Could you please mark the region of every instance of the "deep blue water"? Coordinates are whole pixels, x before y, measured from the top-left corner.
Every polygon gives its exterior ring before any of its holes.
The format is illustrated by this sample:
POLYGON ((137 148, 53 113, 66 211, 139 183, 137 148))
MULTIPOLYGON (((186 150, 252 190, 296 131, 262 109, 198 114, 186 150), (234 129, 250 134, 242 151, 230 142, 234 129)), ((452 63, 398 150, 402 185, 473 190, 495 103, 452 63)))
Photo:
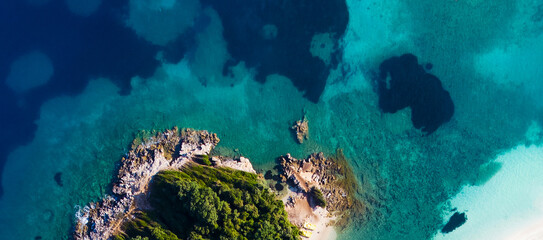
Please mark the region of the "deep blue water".
POLYGON ((304 96, 311 101, 316 103, 324 89, 330 68, 335 68, 341 58, 341 49, 333 52, 331 66, 326 66, 322 60, 311 55, 309 50, 312 39, 315 34, 328 32, 335 34, 334 43, 334 48, 339 49, 339 39, 345 32, 349 17, 345 1, 341 0, 295 1, 257 1, 237 0, 233 1, 207 0, 202 2, 212 5, 218 12, 224 26, 224 36, 228 44, 228 50, 232 55, 234 63, 240 61, 244 61, 251 67, 255 67, 258 72, 256 77, 258 81, 264 82, 266 77, 270 74, 279 73, 289 78, 300 91, 305 91, 304 96), (277 36, 267 39, 262 36, 262 25, 273 24, 277 29, 277 36))
POLYGON ((74 95, 80 93, 91 78, 102 77, 108 77, 126 93, 130 90, 130 78, 137 75, 144 77, 150 76, 159 63, 153 58, 159 47, 153 46, 137 36, 134 32, 124 26, 121 20, 125 10, 126 1, 105 1, 98 12, 87 18, 77 16, 69 12, 62 1, 53 1, 43 6, 36 7, 26 5, 24 1, 8 0, 0 2, 0 30, 2 37, 0 41, 0 78, 5 79, 8 74, 11 62, 18 56, 30 51, 38 49, 45 53, 52 60, 54 67, 54 74, 47 84, 33 89, 21 96, 15 96, 3 82, 0 86, 2 107, 0 111, 1 121, 0 127, 2 132, 0 148, 0 167, 2 169, 8 153, 15 147, 31 140, 36 127, 33 123, 39 115, 39 108, 44 101, 60 95, 74 95), (21 105, 17 102, 24 98, 24 103, 21 105))
MULTIPOLYGON (((90 79, 101 77, 108 78, 120 88, 124 95, 130 91, 130 79, 135 76, 149 77, 160 63, 154 58, 158 51, 162 51, 165 61, 178 62, 194 46, 194 34, 204 28, 209 20, 204 16, 197 18, 193 27, 165 46, 156 46, 137 36, 135 32, 124 24, 124 18, 127 14, 127 1, 104 1, 97 12, 88 17, 80 17, 69 12, 62 1, 52 1, 43 6, 28 6, 24 1, 10 0, 0 2, 0 30, 2 37, 0 41, 0 79, 5 79, 8 74, 11 62, 19 56, 27 52, 38 49, 50 58, 54 66, 54 74, 48 83, 17 96, 4 84, 0 85, 2 107, 0 128, 2 132, 0 148, 0 169, 3 168, 8 153, 16 147, 31 140, 36 127, 33 123, 39 115, 39 108, 44 101, 62 95, 75 95, 81 92, 90 79)), ((309 48, 313 35, 317 33, 328 32, 335 32, 335 48, 338 49, 338 40, 344 33, 348 20, 347 6, 343 0, 332 1, 322 0, 317 3, 302 1, 294 3, 289 1, 266 1, 260 2, 239 0, 230 2, 209 0, 202 1, 202 5, 210 5, 216 9, 223 21, 224 33, 232 59, 224 67, 224 75, 229 74, 229 67, 242 61, 257 70, 257 81, 264 82, 267 75, 277 73, 287 76, 299 90, 305 91, 305 97, 316 103, 323 91, 330 67, 336 67, 341 54, 340 50, 334 51, 331 66, 326 66, 323 61, 311 55, 309 48), (278 35, 271 39, 262 38, 261 27, 265 24, 274 24, 278 30, 278 35)))
MULTIPOLYGON (((46 0, 44 5, 31 7, 26 0, 0 0, 0 180, 0 239, 31 239, 39 235, 46 239, 65 239, 73 222, 75 207, 99 200, 108 191, 115 166, 128 148, 135 134, 141 130, 160 130, 175 126, 205 129, 217 133, 221 140, 217 151, 226 154, 247 156, 258 170, 272 167, 275 157, 288 153, 298 158, 321 151, 328 155, 334 154, 337 148, 343 149, 360 185, 356 195, 367 203, 367 215, 354 219, 339 238, 350 239, 458 239, 478 231, 477 219, 485 219, 485 209, 498 209, 510 194, 504 191, 491 207, 483 208, 487 196, 481 197, 472 206, 471 195, 461 196, 452 206, 448 205, 464 186, 508 183, 525 185, 540 171, 527 163, 518 171, 515 159, 540 161, 539 147, 522 148, 507 161, 495 163, 498 156, 518 146, 543 144, 541 95, 543 71, 538 66, 543 60, 543 4, 533 0, 467 1, 400 0, 380 1, 333 0, 230 0, 102 0, 99 8, 87 17, 71 13, 64 0, 46 0), (37 51, 51 60, 55 72, 47 83, 20 92, 7 82, 12 67, 22 56, 37 51), (302 144, 297 143, 291 129, 292 124, 303 117, 309 119, 309 139, 302 144), (466 213, 466 221, 452 221, 451 233, 441 234, 454 212, 466 213), (529 172, 532 178, 516 179, 515 172, 529 172), (178 35, 161 43, 172 31, 178 35), (181 33, 171 29, 187 25, 181 33), (139 8, 135 22, 130 15, 139 8), (493 183, 495 174, 504 176, 493 183)), ((24 70, 36 73, 48 72, 42 67, 24 70)), ((501 215, 495 218, 508 224, 508 218, 501 215)))

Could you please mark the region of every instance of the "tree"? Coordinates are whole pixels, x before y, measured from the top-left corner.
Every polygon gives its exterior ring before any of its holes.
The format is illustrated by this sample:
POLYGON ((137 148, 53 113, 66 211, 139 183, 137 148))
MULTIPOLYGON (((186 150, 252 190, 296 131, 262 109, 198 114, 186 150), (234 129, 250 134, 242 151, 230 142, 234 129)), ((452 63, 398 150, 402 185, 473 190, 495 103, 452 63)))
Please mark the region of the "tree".
POLYGON ((274 196, 258 178, 257 175, 226 168, 215 168, 194 164, 180 171, 164 171, 157 174, 151 183, 150 203, 154 210, 123 226, 123 240, 130 236, 147 236, 152 239, 292 239, 299 239, 298 229, 288 221, 286 212, 281 201, 276 200, 274 196))

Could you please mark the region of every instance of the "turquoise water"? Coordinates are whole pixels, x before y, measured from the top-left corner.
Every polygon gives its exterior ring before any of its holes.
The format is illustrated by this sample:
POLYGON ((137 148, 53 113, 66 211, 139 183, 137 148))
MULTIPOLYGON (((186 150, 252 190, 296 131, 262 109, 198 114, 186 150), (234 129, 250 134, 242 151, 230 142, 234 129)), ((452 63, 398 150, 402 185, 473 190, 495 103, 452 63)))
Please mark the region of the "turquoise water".
MULTIPOLYGON (((276 74, 267 75, 265 83, 255 81, 257 71, 242 61, 233 66, 231 75, 223 76, 223 67, 230 57, 223 34, 224 28, 218 13, 212 8, 187 0, 175 4, 188 4, 208 20, 195 34, 194 50, 172 63, 162 54, 155 55, 159 65, 149 77, 133 76, 130 81, 131 92, 120 95, 120 86, 107 77, 93 77, 81 93, 51 98, 41 105, 33 139, 10 153, 2 177, 4 194, 0 201, 0 239, 63 239, 68 236, 76 208, 106 195, 116 165, 139 130, 160 130, 174 126, 204 129, 217 133, 220 139, 219 150, 226 152, 236 149, 251 160, 258 170, 272 167, 276 157, 288 153, 300 158, 318 150, 332 155, 338 147, 344 149, 360 184, 358 195, 368 206, 367 213, 340 232, 339 239, 467 239, 497 239, 475 234, 496 223, 524 227, 543 218, 543 206, 514 200, 500 202, 509 194, 497 194, 496 209, 503 202, 513 202, 502 206, 516 211, 504 211, 485 219, 483 205, 469 187, 479 187, 478 193, 499 189, 500 184, 514 182, 506 188, 518 188, 517 196, 541 190, 543 179, 527 169, 540 169, 543 163, 541 152, 543 137, 540 127, 543 123, 543 71, 543 4, 537 1, 527 0, 482 1, 478 0, 439 1, 421 0, 347 1, 349 20, 345 34, 339 39, 343 55, 337 67, 329 72, 324 90, 318 102, 310 101, 287 77, 276 74), (409 108, 393 114, 381 113, 378 104, 378 96, 372 87, 373 74, 384 59, 409 52, 418 55, 420 63, 433 63, 430 73, 438 76, 454 101, 455 115, 431 135, 425 136, 413 128, 409 108), (453 208, 467 212, 467 223, 451 234, 442 236, 439 232, 452 213, 453 208), (299 145, 289 127, 305 115, 309 122, 309 140, 299 145), (59 187, 52 178, 61 171, 63 186, 59 187), (528 180, 506 181, 526 172, 528 180), (501 164, 498 170, 486 167, 495 161, 501 164), (518 220, 529 215, 530 223, 518 220), (531 153, 517 155, 515 151, 527 151, 531 153), (517 218, 504 217, 518 214, 517 218)), ((166 22, 159 13, 149 17, 157 21, 142 21, 134 17, 150 15, 128 15, 126 24, 142 38, 157 45, 165 44, 176 34, 175 29, 184 27, 187 16, 166 15, 166 22), (149 30, 164 27, 163 36, 149 30), (180 21, 170 27, 167 22, 180 21)), ((178 7, 171 1, 164 0, 154 3, 142 1, 137 11, 153 11, 178 7)), ((543 196, 534 194, 531 202, 541 202, 543 196)), ((493 199, 491 193, 481 198, 493 199)))

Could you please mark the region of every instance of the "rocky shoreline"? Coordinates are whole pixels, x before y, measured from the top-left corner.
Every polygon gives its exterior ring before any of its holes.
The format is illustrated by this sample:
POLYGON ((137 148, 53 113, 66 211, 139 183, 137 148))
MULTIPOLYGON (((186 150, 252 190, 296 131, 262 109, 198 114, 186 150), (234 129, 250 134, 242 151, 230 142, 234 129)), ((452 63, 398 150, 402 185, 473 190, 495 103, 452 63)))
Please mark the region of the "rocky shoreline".
MULTIPOLYGON (((315 213, 319 207, 311 193, 313 188, 317 189, 321 192, 327 205, 322 209, 326 212, 323 214, 329 218, 328 225, 336 225, 336 221, 348 218, 351 214, 365 212, 365 205, 353 195, 357 187, 356 181, 351 178, 352 173, 340 150, 338 150, 337 156, 326 158, 322 152, 318 153, 314 153, 304 159, 296 159, 289 154, 279 157, 278 161, 280 172, 280 180, 289 186, 289 191, 287 195, 284 199, 286 207, 295 209, 300 202, 305 202, 301 205, 309 205, 315 213), (354 186, 352 189, 347 186, 354 186)), ((299 218, 297 224, 300 224, 299 218)))
MULTIPOLYGON (((215 167, 226 167, 252 173, 256 173, 248 158, 240 157, 236 159, 217 156, 209 157, 210 152, 220 141, 216 134, 192 129, 178 129, 177 127, 144 139, 140 138, 135 139, 130 150, 121 160, 121 164, 112 188, 112 195, 105 196, 100 202, 91 203, 76 212, 76 222, 73 236, 75 240, 109 239, 119 232, 123 223, 135 218, 134 214, 139 211, 152 210, 149 201, 149 187, 151 179, 159 172, 165 170, 181 170, 187 163, 200 161, 206 159, 204 164, 211 165, 215 167)), ((346 162, 341 162, 332 158, 325 158, 323 153, 315 153, 304 159, 295 159, 289 154, 279 157, 278 161, 281 173, 278 177, 279 181, 290 186, 287 190, 287 195, 283 200, 290 221, 302 229, 305 222, 312 221, 329 232, 333 230, 336 220, 345 216, 354 207, 359 209, 362 205, 357 199, 352 196, 352 190, 346 189, 346 185, 355 183, 351 182, 345 177, 350 170, 346 162), (319 190, 326 201, 326 208, 317 208, 314 201, 309 197, 312 186, 319 190), (301 208, 305 209, 303 213, 296 211, 301 208)), ((324 236, 317 233, 313 239, 329 239, 328 235, 324 236)))
MULTIPOLYGON (((178 170, 191 161, 196 156, 208 155, 220 140, 215 134, 205 131, 198 131, 191 129, 180 130, 176 127, 139 142, 135 140, 130 151, 122 158, 116 181, 114 182, 111 196, 107 196, 97 203, 91 203, 78 211, 76 215, 76 222, 73 236, 75 240, 109 239, 119 230, 124 221, 133 217, 134 210, 146 210, 150 208, 148 201, 149 183, 153 176, 164 170, 178 170)), ((245 157, 238 160, 217 157, 213 157, 214 164, 250 172, 255 172, 250 162, 245 157)))

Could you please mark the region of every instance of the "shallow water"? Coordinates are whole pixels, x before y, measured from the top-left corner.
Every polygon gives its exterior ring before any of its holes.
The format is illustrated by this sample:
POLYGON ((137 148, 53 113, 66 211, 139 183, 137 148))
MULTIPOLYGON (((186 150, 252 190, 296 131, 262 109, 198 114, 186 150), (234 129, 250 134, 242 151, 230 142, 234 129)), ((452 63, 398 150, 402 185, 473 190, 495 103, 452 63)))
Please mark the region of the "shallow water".
MULTIPOLYGON (((311 5, 246 4, 240 0, 231 5, 244 9, 235 11, 212 0, 148 1, 91 1, 87 9, 73 8, 78 1, 28 1, 0 2, 1 32, 9 33, 1 41, 0 71, 2 99, 2 196, 0 200, 0 239, 64 239, 68 236, 76 208, 106 195, 116 164, 140 130, 160 130, 175 126, 205 129, 217 133, 221 142, 216 150, 226 154, 239 153, 251 159, 257 169, 271 168, 276 157, 288 153, 300 158, 318 150, 332 155, 338 147, 343 149, 360 183, 358 195, 367 206, 366 214, 359 216, 340 232, 339 239, 501 239, 532 226, 543 218, 541 189, 543 180, 536 172, 542 167, 543 83, 543 41, 543 3, 533 0, 509 0, 491 1, 467 0, 433 1, 429 0, 335 1, 326 16, 318 8, 310 10, 295 23, 285 26, 273 13, 291 14, 301 8, 311 9, 311 5), (412 52, 421 64, 432 63, 430 73, 438 77, 453 100, 455 109, 452 119, 428 136, 413 127, 410 108, 391 113, 382 113, 374 82, 382 60, 412 52), (20 83, 12 90, 6 82, 13 64, 19 57, 38 50, 50 59, 55 73, 47 81, 20 83), (305 115, 309 122, 309 139, 302 144, 297 143, 290 126, 305 115), (452 232, 444 235, 440 231, 454 211, 466 212, 467 222, 452 232), (322 28, 322 21, 306 21, 312 13, 319 13, 323 19, 336 19, 338 24, 322 28), (515 226, 506 232, 492 236, 483 233, 496 231, 495 226, 515 226), (291 33, 301 27, 313 35, 291 33), (188 6, 193 10, 190 14, 175 10, 188 6), (339 14, 349 17, 344 29, 340 27, 343 23, 339 14), (302 49, 280 55, 277 51, 292 51, 293 46, 302 49), (322 29, 345 32, 327 35, 322 29), (62 187, 54 178, 60 172, 62 187), (528 195, 530 200, 510 196, 528 195), (242 45, 248 39, 254 38, 254 43, 242 45), (489 209, 501 209, 489 215, 489 209)), ((289 21, 297 21, 295 15, 289 15, 289 21)))

